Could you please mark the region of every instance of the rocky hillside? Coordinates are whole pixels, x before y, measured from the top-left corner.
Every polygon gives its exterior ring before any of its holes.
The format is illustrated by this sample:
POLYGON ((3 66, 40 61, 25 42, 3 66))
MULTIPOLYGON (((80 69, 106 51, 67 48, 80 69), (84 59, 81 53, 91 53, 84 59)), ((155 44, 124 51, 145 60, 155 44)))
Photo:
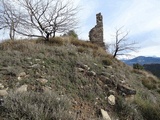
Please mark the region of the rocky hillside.
POLYGON ((81 41, 65 37, 67 38, 55 38, 46 43, 41 40, 31 40, 7 41, 0 44, 0 98, 0 113, 1 119, 10 120, 60 120, 115 120, 160 120, 160 80, 154 76, 144 71, 136 70, 115 59, 109 54, 101 48, 88 42, 81 41))

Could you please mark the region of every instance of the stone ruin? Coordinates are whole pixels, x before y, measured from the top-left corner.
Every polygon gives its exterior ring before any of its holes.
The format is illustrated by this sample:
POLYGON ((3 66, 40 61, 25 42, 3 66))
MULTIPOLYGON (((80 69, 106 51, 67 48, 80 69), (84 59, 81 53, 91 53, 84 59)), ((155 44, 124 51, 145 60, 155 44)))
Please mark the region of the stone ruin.
POLYGON ((96 21, 97 25, 96 23, 95 27, 92 28, 89 33, 89 38, 92 43, 96 44, 105 49, 105 45, 103 41, 103 18, 101 14, 102 13, 98 13, 97 15, 96 13, 96 21))

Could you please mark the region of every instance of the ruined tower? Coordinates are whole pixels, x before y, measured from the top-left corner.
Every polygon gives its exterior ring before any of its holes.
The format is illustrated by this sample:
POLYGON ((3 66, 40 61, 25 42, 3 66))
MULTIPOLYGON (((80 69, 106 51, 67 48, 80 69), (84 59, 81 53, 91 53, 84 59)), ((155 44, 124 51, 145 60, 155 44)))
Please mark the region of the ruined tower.
POLYGON ((89 38, 91 42, 96 44, 100 46, 105 49, 105 45, 103 41, 103 18, 101 14, 102 13, 98 13, 97 15, 96 13, 96 23, 95 27, 92 28, 89 33, 89 38))

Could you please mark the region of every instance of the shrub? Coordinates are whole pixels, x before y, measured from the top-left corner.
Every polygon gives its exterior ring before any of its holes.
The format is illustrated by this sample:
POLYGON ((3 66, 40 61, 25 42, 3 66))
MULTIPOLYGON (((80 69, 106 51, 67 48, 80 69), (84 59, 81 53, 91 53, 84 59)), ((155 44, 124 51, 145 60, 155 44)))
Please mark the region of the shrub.
POLYGON ((96 56, 101 57, 108 57, 112 58, 103 48, 99 47, 96 49, 94 49, 93 54, 94 57, 98 57, 96 56))
POLYGON ((94 44, 93 44, 90 42, 79 40, 75 39, 71 39, 70 43, 71 41, 71 45, 72 44, 76 46, 80 46, 88 48, 97 49, 98 49, 98 46, 94 44))
POLYGON ((134 69, 143 70, 145 68, 143 66, 137 63, 132 65, 134 66, 133 67, 134 69))
POLYGON ((60 120, 58 119, 65 120, 72 120, 73 118, 69 113, 68 115, 68 111, 70 107, 70 103, 68 99, 64 96, 57 95, 54 93, 49 92, 47 93, 28 92, 27 92, 25 93, 10 93, 8 97, 5 100, 5 104, 4 102, 5 111, 0 115, 4 118, 10 120, 12 119, 13 120, 21 119, 26 120, 60 120))
POLYGON ((33 48, 37 48, 36 47, 35 43, 31 40, 14 40, 16 41, 6 40, 8 41, 4 41, 4 42, 0 44, 0 50, 14 50, 24 52, 29 52, 33 50, 35 49, 33 48))
POLYGON ((87 51, 87 49, 83 47, 78 47, 78 51, 79 53, 83 53, 87 51))
POLYGON ((134 114, 135 114, 130 104, 129 104, 125 101, 123 97, 119 96, 120 97, 117 97, 116 105, 115 106, 115 110, 118 115, 120 118, 120 120, 126 120, 129 119, 127 120, 133 119, 134 116, 135 118, 134 114))
POLYGON ((112 65, 112 63, 111 59, 107 58, 103 59, 102 62, 103 64, 108 66, 111 65, 112 65))
POLYGON ((67 32, 68 33, 62 36, 68 36, 73 37, 78 39, 78 35, 77 34, 74 30, 71 30, 67 32))
POLYGON ((64 44, 64 40, 60 37, 53 37, 55 38, 51 38, 49 41, 49 43, 61 46, 62 45, 64 44))
POLYGON ((157 105, 148 101, 149 100, 145 100, 141 98, 138 98, 134 101, 136 102, 137 106, 140 111, 142 115, 145 120, 160 120, 160 111, 159 113, 160 109, 160 105, 157 105))
POLYGON ((144 77, 143 79, 142 77, 142 84, 149 89, 156 89, 157 87, 157 82, 153 79, 155 78, 150 77, 146 78, 148 77, 144 77))

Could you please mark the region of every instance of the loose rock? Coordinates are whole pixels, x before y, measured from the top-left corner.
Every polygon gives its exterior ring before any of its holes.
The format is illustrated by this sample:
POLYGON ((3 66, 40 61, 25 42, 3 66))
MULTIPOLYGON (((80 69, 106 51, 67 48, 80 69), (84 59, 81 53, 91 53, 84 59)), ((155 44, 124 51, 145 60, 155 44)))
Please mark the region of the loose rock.
POLYGON ((43 90, 43 92, 48 93, 50 93, 52 89, 53 88, 47 86, 42 88, 43 90))
POLYGON ((115 105, 115 96, 114 95, 110 95, 108 98, 108 103, 111 105, 115 105))
POLYGON ((4 89, 4 86, 1 82, 0 85, 0 89, 4 89))
POLYGON ((87 74, 89 76, 96 76, 96 73, 93 71, 88 71, 87 74))
POLYGON ((79 73, 80 72, 84 72, 85 70, 82 68, 78 68, 79 73))
POLYGON ((111 120, 110 115, 109 117, 108 112, 102 109, 101 108, 101 113, 104 120, 111 120))
POLYGON ((43 78, 42 79, 38 79, 36 80, 42 84, 45 84, 49 81, 43 78))
POLYGON ((5 90, 0 90, 0 96, 7 96, 8 94, 7 89, 3 89, 5 90))
POLYGON ((121 93, 125 93, 127 95, 135 95, 136 94, 136 90, 129 87, 129 86, 121 84, 118 84, 117 88, 121 93))
POLYGON ((89 70, 91 68, 89 66, 82 63, 77 63, 77 67, 82 68, 86 70, 89 70))
POLYGON ((26 75, 26 73, 25 72, 21 72, 18 76, 19 77, 25 77, 26 75))
POLYGON ((23 92, 27 92, 28 85, 22 85, 21 87, 17 88, 16 92, 21 93, 23 92))

